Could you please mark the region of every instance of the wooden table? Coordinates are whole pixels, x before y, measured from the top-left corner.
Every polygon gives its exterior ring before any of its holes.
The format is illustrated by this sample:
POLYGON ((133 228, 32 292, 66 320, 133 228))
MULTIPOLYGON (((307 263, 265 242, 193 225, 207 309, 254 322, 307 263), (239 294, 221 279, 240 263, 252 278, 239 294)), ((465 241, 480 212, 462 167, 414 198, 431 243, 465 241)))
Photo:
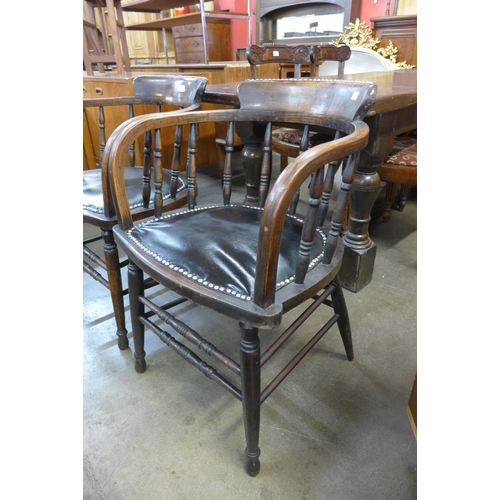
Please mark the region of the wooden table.
MULTIPOLYGON (((340 279, 343 287, 353 292, 361 291, 372 279, 377 245, 369 237, 368 228, 371 210, 380 188, 380 179, 377 173, 377 168, 390 152, 396 135, 417 128, 417 70, 397 70, 399 71, 376 72, 345 75, 346 80, 368 81, 376 83, 378 87, 377 97, 365 120, 371 129, 369 143, 362 153, 357 175, 352 187, 351 198, 351 208, 349 228, 344 237, 345 249, 343 264, 340 275, 340 279)), ((221 84, 207 85, 203 100, 210 103, 239 107, 237 88, 240 82, 232 82, 221 84)), ((260 146, 262 130, 250 129, 237 131, 245 145, 243 155, 251 160, 257 156, 260 146)), ((258 185, 258 180, 251 177, 247 168, 247 185, 249 201, 254 197, 253 192, 258 185)))

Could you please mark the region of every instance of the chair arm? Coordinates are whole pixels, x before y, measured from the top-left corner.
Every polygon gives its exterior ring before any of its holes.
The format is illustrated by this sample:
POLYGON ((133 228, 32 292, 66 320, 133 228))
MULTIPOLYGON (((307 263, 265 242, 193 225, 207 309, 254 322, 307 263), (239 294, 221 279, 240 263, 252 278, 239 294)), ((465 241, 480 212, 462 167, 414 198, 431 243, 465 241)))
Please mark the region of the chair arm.
POLYGON ((255 290, 255 303, 264 308, 274 303, 279 252, 275 251, 280 247, 282 232, 289 207, 295 194, 301 186, 313 173, 326 164, 335 160, 339 160, 364 148, 368 142, 369 127, 364 122, 356 121, 352 123, 352 132, 343 138, 318 145, 304 152, 291 163, 287 167, 278 178, 268 195, 261 218, 255 283, 261 283, 261 287, 255 290))

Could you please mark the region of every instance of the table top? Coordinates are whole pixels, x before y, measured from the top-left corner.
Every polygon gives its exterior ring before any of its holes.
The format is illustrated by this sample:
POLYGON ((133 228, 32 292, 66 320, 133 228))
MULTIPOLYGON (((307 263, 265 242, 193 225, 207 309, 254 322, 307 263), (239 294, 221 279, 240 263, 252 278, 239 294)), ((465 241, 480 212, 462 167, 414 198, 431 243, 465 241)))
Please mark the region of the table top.
MULTIPOLYGON (((378 87, 377 95, 373 105, 368 115, 372 115, 384 113, 416 105, 417 103, 417 69, 412 70, 404 70, 361 73, 344 76, 344 80, 366 81, 376 83, 378 87)), ((204 102, 234 106, 239 106, 239 101, 237 95, 237 87, 242 82, 230 82, 221 84, 210 84, 206 87, 203 98, 204 102)), ((337 76, 322 76, 321 79, 337 79, 337 76)))

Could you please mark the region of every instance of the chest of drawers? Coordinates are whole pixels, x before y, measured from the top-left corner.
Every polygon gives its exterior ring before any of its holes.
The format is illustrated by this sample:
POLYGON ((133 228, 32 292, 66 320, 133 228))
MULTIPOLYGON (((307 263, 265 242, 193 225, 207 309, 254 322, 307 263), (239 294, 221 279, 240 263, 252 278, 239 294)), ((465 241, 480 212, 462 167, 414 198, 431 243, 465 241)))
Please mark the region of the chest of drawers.
MULTIPOLYGON (((204 55, 202 23, 196 23, 194 24, 187 24, 173 27, 172 31, 175 47, 175 56, 177 64, 200 64, 204 63, 204 55)), ((232 59, 230 52, 230 21, 227 19, 211 19, 207 18, 207 32, 206 30, 207 41, 208 57, 210 61, 228 61, 232 59)))

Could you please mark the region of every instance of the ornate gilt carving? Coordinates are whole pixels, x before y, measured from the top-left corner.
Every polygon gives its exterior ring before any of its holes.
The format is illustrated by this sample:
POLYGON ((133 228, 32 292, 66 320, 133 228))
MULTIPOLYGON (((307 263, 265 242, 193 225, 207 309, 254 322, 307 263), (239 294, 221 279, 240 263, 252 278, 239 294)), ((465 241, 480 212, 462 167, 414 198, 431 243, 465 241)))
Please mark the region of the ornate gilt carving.
POLYGON ((361 22, 357 18, 355 23, 351 23, 346 27, 346 31, 343 32, 338 39, 331 42, 334 46, 346 45, 352 48, 370 49, 388 61, 396 69, 411 69, 416 66, 405 63, 407 61, 397 62, 398 47, 394 46, 391 39, 386 47, 378 47, 381 41, 377 38, 372 36, 372 32, 371 28, 367 26, 365 22, 361 22))

